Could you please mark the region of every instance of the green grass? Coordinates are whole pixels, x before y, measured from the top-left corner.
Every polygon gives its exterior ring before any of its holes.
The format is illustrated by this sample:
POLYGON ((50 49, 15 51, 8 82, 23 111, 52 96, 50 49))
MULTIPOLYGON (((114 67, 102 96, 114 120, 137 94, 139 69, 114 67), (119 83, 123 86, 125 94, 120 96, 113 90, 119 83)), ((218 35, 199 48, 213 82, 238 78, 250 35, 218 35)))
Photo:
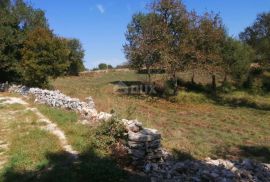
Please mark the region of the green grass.
POLYGON ((97 123, 87 126, 75 121, 77 120, 75 113, 71 111, 67 111, 60 109, 53 108, 43 105, 38 105, 38 109, 51 120, 55 122, 65 133, 69 142, 73 146, 75 150, 79 151, 80 155, 80 161, 79 165, 72 165, 67 169, 65 173, 69 171, 75 171, 74 178, 67 174, 68 177, 63 179, 70 179, 70 181, 116 181, 128 181, 132 179, 134 181, 139 181, 145 178, 135 175, 133 175, 128 172, 124 170, 118 165, 117 160, 113 157, 111 147, 116 141, 111 135, 106 133, 113 131, 109 128, 112 126, 105 123, 101 124, 97 123))
MULTIPOLYGON (((263 161, 270 160, 265 156, 259 156, 249 152, 251 147, 254 152, 262 148, 270 152, 270 112, 265 108, 258 108, 254 105, 233 103, 229 100, 222 102, 201 93, 183 92, 177 96, 182 100, 184 97, 184 102, 177 103, 173 103, 160 98, 143 95, 125 95, 118 93, 114 83, 121 81, 128 83, 143 81, 146 79, 145 75, 139 75, 133 72, 110 72, 78 77, 66 77, 57 79, 53 83, 54 87, 71 96, 83 99, 92 95, 99 111, 105 111, 110 112, 113 108, 122 118, 136 118, 142 121, 145 126, 158 129, 162 134, 164 147, 179 153, 189 153, 193 158, 202 159, 206 157, 221 158, 219 157, 234 159, 249 157, 263 161)), ((251 96, 255 103, 259 105, 261 101, 265 104, 269 104, 269 97, 251 96)), ((233 97, 233 95, 222 95, 222 98, 227 97, 233 97)), ((162 78, 161 74, 156 77, 162 78)))
MULTIPOLYGON (((0 173, 0 181, 53 181, 61 182, 72 181, 108 181, 117 182, 133 180, 134 181, 145 179, 139 176, 131 174, 120 167, 112 156, 110 148, 116 141, 109 133, 111 132, 109 125, 106 123, 99 125, 86 126, 79 123, 77 114, 71 111, 53 108, 43 105, 39 105, 32 103, 31 105, 38 108, 42 113, 55 123, 64 131, 69 143, 75 150, 79 151, 79 161, 72 160, 68 154, 63 151, 59 144, 59 139, 45 131, 39 129, 42 123, 37 122, 37 116, 31 111, 26 111, 25 108, 19 110, 14 105, 7 105, 0 109, 0 130, 1 128, 1 119, 5 119, 9 118, 9 125, 10 131, 4 134, 10 144, 8 152, 8 161, 5 165, 5 167, 0 173), (10 116, 12 111, 12 118, 10 116)), ((0 134, 2 141, 3 139, 2 132, 0 134)))
POLYGON ((45 105, 37 105, 37 106, 41 113, 42 113, 51 120, 55 122, 65 133, 70 143, 74 148, 76 150, 80 152, 84 152, 84 151, 88 150, 90 144, 88 139, 90 135, 91 131, 91 127, 87 127, 77 122, 78 121, 78 117, 76 113, 71 111, 67 111, 55 108, 52 108, 45 105))
POLYGON ((189 92, 183 91, 179 91, 177 95, 178 96, 174 96, 169 99, 170 101, 182 104, 189 103, 197 104, 210 102, 209 98, 208 97, 201 93, 189 92))
POLYGON ((8 125, 9 131, 2 133, 1 139, 5 138, 9 144, 7 152, 7 156, 8 160, 0 174, 0 181, 29 181, 33 176, 31 172, 41 170, 49 164, 49 160, 46 156, 50 153, 60 152, 61 148, 58 143, 58 139, 54 136, 44 131, 39 129, 39 124, 40 123, 36 122, 37 118, 33 112, 24 110, 25 108, 24 106, 17 104, 10 105, 6 105, 0 109, 0 114, 1 118, 0 121, 3 125, 3 120, 7 121, 8 125), (14 113, 9 113, 13 111, 17 111, 14 113))

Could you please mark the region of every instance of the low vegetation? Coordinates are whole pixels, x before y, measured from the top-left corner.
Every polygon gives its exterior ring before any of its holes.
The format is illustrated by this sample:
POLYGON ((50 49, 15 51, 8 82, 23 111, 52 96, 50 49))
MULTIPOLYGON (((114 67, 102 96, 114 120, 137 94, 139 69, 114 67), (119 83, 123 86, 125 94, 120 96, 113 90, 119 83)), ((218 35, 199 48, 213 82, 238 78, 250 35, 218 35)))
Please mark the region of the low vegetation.
MULTIPOLYGON (((83 99, 91 95, 94 99, 98 110, 110 112, 112 109, 123 118, 138 119, 143 122, 146 126, 157 129, 162 132, 164 146, 177 154, 188 154, 197 159, 202 159, 206 157, 235 159, 248 157, 264 161, 270 160, 266 155, 261 155, 262 151, 269 151, 269 132, 270 126, 268 121, 270 117, 269 103, 270 95, 261 96, 253 95, 243 91, 235 91, 227 94, 222 92, 214 97, 203 91, 194 91, 190 90, 184 91, 180 91, 177 96, 170 96, 168 99, 156 96, 150 96, 146 94, 124 94, 120 92, 119 82, 124 83, 130 86, 142 83, 148 79, 146 75, 133 72, 116 72, 112 71, 107 73, 92 73, 78 77, 69 77, 59 78, 53 82, 54 87, 62 91, 66 94, 83 99)), ((159 80, 164 75, 158 74, 154 79, 159 80)), ((200 77, 200 81, 208 80, 200 77)))
MULTIPOLYGON (((44 130, 40 128, 43 124, 38 118, 34 112, 26 110, 25 106, 18 104, 9 104, 5 106, 1 105, 0 112, 0 129, 8 128, 8 132, 0 132, 1 140, 6 140, 8 147, 5 151, 5 163, 1 163, 0 174, 0 181, 79 181, 136 181, 143 180, 144 178, 131 173, 120 166, 121 162, 119 162, 120 158, 115 158, 114 152, 117 150, 118 139, 123 138, 123 132, 124 128, 122 124, 115 118, 110 121, 102 123, 94 123, 90 126, 86 126, 78 122, 77 114, 73 112, 60 109, 52 108, 48 106, 31 103, 32 107, 37 107, 40 112, 56 124, 65 134, 69 142, 75 150, 79 152, 79 156, 78 160, 74 160, 70 155, 63 150, 58 138, 44 130), (8 122, 3 122, 4 118, 8 122)), ((123 151, 122 156, 126 160, 128 160, 126 153, 123 151)), ((117 155, 121 157, 121 152, 117 151, 117 155)), ((2 150, 0 152, 2 158, 2 150)))

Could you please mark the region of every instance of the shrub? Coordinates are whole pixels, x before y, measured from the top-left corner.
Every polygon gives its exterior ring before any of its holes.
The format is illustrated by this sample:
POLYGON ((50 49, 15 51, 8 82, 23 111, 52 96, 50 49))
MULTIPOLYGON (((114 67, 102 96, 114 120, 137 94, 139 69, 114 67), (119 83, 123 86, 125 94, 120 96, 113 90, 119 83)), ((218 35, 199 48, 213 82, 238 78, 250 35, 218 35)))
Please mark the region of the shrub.
POLYGON ((124 125, 117 117, 113 117, 111 120, 107 121, 105 121, 100 125, 97 128, 94 135, 96 139, 95 143, 96 145, 97 146, 103 148, 108 148, 114 144, 116 144, 118 140, 123 139, 125 139, 125 134, 126 130, 124 125))

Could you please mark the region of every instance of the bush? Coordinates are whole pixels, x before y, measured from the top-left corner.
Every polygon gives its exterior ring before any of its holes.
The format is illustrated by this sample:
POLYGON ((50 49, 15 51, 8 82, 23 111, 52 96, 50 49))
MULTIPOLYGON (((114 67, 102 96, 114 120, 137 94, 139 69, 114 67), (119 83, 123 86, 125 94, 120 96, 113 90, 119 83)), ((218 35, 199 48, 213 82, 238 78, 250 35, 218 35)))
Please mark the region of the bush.
POLYGON ((268 110, 270 109, 269 98, 268 96, 263 96, 263 97, 256 94, 257 95, 248 94, 247 92, 241 91, 236 91, 222 97, 222 102, 225 103, 229 104, 233 106, 242 106, 259 109, 268 110))
POLYGON ((230 82, 226 81, 226 83, 225 81, 220 89, 221 92, 224 93, 230 93, 235 90, 236 90, 235 86, 233 86, 230 82))
POLYGON ((108 121, 104 121, 101 125, 98 126, 94 135, 96 139, 95 143, 97 147, 104 148, 108 148, 114 144, 116 144, 118 140, 123 139, 125 139, 125 134, 126 130, 124 125, 117 117, 113 117, 112 119, 108 121))
POLYGON ((164 86, 163 93, 163 97, 167 98, 168 97, 173 95, 174 93, 173 84, 171 80, 167 80, 169 81, 165 81, 164 86))
POLYGON ((244 88, 247 88, 251 93, 256 94, 263 94, 263 92, 268 90, 269 92, 270 84, 269 80, 270 76, 269 73, 265 72, 264 72, 260 69, 255 69, 251 70, 247 79, 245 83, 244 84, 244 88))

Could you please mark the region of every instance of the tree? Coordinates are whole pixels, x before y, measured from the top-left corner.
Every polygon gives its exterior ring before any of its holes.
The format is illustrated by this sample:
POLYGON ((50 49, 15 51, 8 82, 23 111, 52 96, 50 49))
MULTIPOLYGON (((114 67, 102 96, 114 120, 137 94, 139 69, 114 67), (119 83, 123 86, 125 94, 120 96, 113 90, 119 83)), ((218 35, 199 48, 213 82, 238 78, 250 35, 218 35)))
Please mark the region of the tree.
POLYGON ((166 26, 163 29, 165 35, 163 41, 165 44, 163 51, 163 65, 165 65, 166 71, 170 74, 174 81, 174 92, 176 95, 178 85, 177 84, 177 78, 176 73, 185 69, 191 62, 194 58, 195 52, 195 47, 193 38, 194 26, 191 16, 192 14, 187 11, 185 5, 181 1, 177 0, 159 0, 152 3, 152 8, 153 12, 159 15, 166 26))
POLYGON ((98 66, 99 70, 107 70, 108 69, 108 65, 105 63, 100 63, 98 66))
POLYGON ((145 14, 139 13, 134 15, 131 22, 128 26, 128 29, 126 35, 127 42, 124 46, 124 50, 127 58, 131 67, 138 70, 143 69, 147 70, 148 79, 148 83, 151 83, 151 69, 157 68, 160 64, 161 58, 161 54, 163 47, 162 43, 164 34, 162 24, 160 17, 153 13, 145 14))
POLYGON ((59 76, 64 74, 67 69, 69 65, 67 61, 69 53, 68 47, 65 40, 55 37, 51 31, 43 28, 36 28, 36 29, 27 33, 27 37, 23 45, 22 52, 21 50, 22 56, 22 61, 21 65, 22 67, 23 83, 28 86, 44 87, 48 86, 49 77, 55 78, 59 76))
POLYGON ((266 13, 263 13, 258 15, 256 21, 250 26, 246 28, 244 32, 240 33, 239 38, 244 42, 250 45, 256 52, 256 57, 257 61, 261 64, 263 64, 268 67, 270 66, 270 16, 270 12, 266 13))
POLYGON ((197 40, 196 45, 198 64, 206 70, 212 75, 212 89, 215 93, 216 87, 216 72, 220 71, 221 69, 222 64, 223 60, 222 48, 225 41, 226 36, 226 32, 221 19, 219 15, 215 14, 204 13, 206 14, 200 18, 198 22, 197 32, 196 37, 197 40))
POLYGON ((20 50, 23 46, 23 43, 26 38, 27 32, 36 27, 43 27, 47 29, 48 25, 43 11, 35 9, 28 5, 22 0, 13 0, 15 1, 7 0, 2 0, 0 3, 0 64, 0 74, 1 76, 0 81, 7 81, 18 82, 22 80, 20 72, 21 69, 20 64, 22 56, 20 50))
POLYGON ((71 40, 66 40, 67 42, 68 47, 69 51, 68 60, 69 64, 67 72, 68 75, 77 76, 78 76, 81 71, 85 70, 85 68, 83 62, 84 55, 84 51, 81 44, 79 40, 75 39, 69 39, 71 40))
POLYGON ((7 0, 0 2, 0 62, 0 72, 1 78, 0 76, 0 81, 13 81, 18 79, 19 75, 17 70, 17 66, 19 58, 20 58, 19 51, 21 45, 19 39, 20 41, 20 36, 21 34, 19 29, 18 24, 19 23, 15 16, 12 15, 12 10, 11 12, 12 7, 11 2, 7 0))
POLYGON ((112 65, 108 65, 108 69, 113 69, 113 66, 112 65))
POLYGON ((246 79, 247 79, 250 68, 250 66, 253 61, 255 57, 255 54, 253 49, 248 45, 239 41, 229 37, 226 41, 223 50, 223 57, 225 76, 224 82, 228 81, 226 76, 227 74, 231 75, 233 79, 237 81, 237 85, 241 86, 246 79))

